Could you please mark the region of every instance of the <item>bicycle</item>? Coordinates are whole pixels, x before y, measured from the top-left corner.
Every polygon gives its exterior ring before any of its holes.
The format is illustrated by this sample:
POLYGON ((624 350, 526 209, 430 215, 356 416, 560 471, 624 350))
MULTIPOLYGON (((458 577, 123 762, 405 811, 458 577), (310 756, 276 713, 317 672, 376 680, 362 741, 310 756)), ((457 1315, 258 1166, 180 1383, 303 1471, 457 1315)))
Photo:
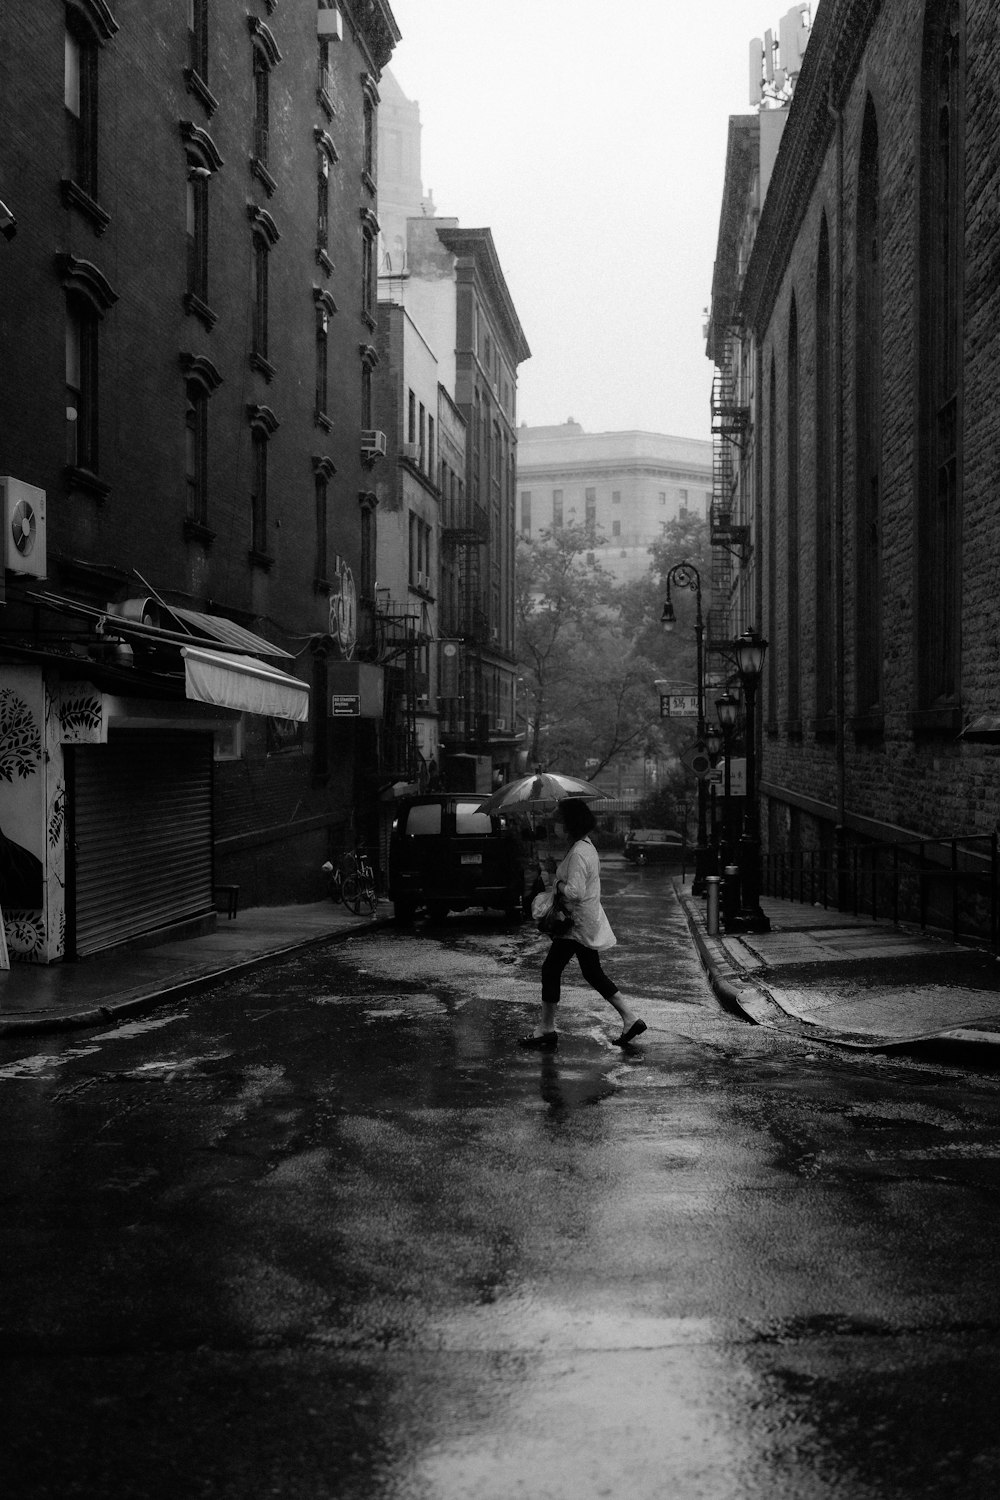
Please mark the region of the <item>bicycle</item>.
POLYGON ((330 861, 325 862, 321 869, 327 876, 331 898, 336 902, 340 901, 357 915, 375 915, 378 900, 374 872, 366 853, 361 847, 353 851, 344 851, 335 864, 330 861))

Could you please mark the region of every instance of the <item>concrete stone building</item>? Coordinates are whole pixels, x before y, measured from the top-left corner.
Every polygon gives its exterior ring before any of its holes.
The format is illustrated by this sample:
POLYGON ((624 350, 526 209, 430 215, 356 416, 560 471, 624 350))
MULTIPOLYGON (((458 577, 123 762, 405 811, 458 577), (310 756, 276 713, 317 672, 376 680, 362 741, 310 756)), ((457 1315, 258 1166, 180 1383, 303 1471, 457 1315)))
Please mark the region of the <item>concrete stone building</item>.
POLYGON ((5 113, 0 194, 17 219, 17 235, 0 246, 0 310, 5 378, 0 393, 0 462, 4 508, 5 604, 0 608, 1 898, 12 953, 38 962, 83 955, 118 942, 212 920, 218 885, 239 885, 243 903, 297 900, 318 892, 318 865, 363 826, 374 788, 369 779, 379 684, 357 664, 357 599, 374 586, 373 557, 365 552, 373 470, 385 446, 372 418, 376 317, 378 78, 400 36, 387 0, 276 6, 263 0, 150 0, 118 9, 110 0, 70 0, 27 7, 5 31, 5 113))
POLYGON ((379 294, 388 326, 403 330, 398 371, 390 358, 385 374, 384 422, 395 435, 395 457, 380 473, 377 486, 383 530, 390 515, 404 516, 411 544, 408 613, 416 611, 416 711, 409 711, 411 693, 395 698, 408 709, 395 719, 400 740, 415 745, 417 777, 439 776, 448 787, 486 791, 516 770, 516 672, 514 650, 515 477, 517 370, 530 354, 489 228, 461 228, 457 219, 437 215, 421 184, 419 107, 385 74, 387 109, 379 124, 380 156, 390 164, 387 197, 380 205, 381 243, 379 294), (433 392, 428 360, 435 362, 437 389, 433 392))
POLYGON ((733 450, 732 496, 718 540, 739 553, 728 600, 733 629, 756 623, 771 642, 762 696, 761 789, 767 849, 797 857, 843 845, 960 839, 956 861, 971 872, 987 856, 999 814, 995 480, 999 444, 990 381, 996 364, 1000 305, 993 218, 1000 191, 996 98, 1000 37, 990 0, 826 0, 819 6, 758 222, 755 218, 751 129, 736 120, 731 133, 708 350, 726 384, 715 415, 733 450))
POLYGON ((556 426, 518 426, 517 439, 518 534, 529 541, 545 531, 573 525, 594 527, 598 535, 592 554, 620 582, 633 581, 650 569, 649 546, 662 535, 662 526, 688 510, 706 516, 711 499, 712 449, 710 441, 635 431, 588 433, 572 418, 556 426))

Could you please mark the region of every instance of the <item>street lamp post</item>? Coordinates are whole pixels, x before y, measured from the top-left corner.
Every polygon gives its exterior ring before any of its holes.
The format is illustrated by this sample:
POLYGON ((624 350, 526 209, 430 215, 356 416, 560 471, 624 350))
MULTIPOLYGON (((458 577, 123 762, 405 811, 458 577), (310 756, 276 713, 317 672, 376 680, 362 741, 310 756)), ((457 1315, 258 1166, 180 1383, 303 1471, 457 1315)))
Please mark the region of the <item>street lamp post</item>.
POLYGON ((707 724, 705 737, 709 756, 713 769, 713 776, 710 784, 709 803, 709 844, 716 873, 719 873, 721 867, 719 857, 719 838, 717 818, 717 802, 715 773, 723 747, 724 738, 718 725, 707 724))
POLYGON ((756 769, 756 732, 755 713, 756 695, 769 643, 752 628, 747 630, 733 642, 733 652, 744 691, 746 707, 746 789, 743 833, 741 838, 739 863, 741 875, 742 908, 740 922, 745 930, 760 932, 770 931, 770 922, 760 907, 760 846, 758 796, 756 769))
POLYGON ((729 862, 729 846, 731 838, 731 739, 737 723, 739 708, 739 700, 732 694, 727 692, 715 702, 724 744, 724 773, 723 796, 722 847, 720 854, 720 866, 723 870, 729 862))
MULTIPOLYGON (((700 570, 685 560, 670 568, 666 576, 666 596, 661 616, 661 623, 666 631, 671 631, 677 621, 671 597, 671 587, 694 590, 696 603, 696 680, 697 702, 697 735, 700 742, 705 739, 704 696, 704 632, 700 570)), ((707 845, 707 788, 704 779, 699 776, 698 789, 698 824, 694 879, 691 890, 695 894, 704 894, 709 851, 707 845)))

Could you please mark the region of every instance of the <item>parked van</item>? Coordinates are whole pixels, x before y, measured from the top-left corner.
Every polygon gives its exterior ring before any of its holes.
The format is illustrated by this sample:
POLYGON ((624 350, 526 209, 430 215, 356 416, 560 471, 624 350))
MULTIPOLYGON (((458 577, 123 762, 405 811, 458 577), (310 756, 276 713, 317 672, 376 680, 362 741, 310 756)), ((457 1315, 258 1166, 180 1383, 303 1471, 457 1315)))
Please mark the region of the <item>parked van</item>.
POLYGON ((521 840, 502 817, 482 812, 487 797, 472 793, 452 793, 402 798, 394 821, 389 845, 389 891, 398 921, 409 921, 420 907, 434 919, 475 906, 500 909, 511 917, 521 917, 526 865, 521 840))

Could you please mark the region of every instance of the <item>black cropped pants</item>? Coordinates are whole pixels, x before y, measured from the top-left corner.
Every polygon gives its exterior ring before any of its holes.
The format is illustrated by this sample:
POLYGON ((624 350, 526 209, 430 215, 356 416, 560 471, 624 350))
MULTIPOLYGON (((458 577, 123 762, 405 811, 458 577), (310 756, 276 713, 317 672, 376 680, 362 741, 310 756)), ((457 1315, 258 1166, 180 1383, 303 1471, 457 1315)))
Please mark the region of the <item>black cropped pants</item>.
POLYGON ((599 951, 567 938, 558 938, 553 940, 542 966, 542 1003, 558 1004, 560 997, 560 986, 562 973, 574 956, 578 957, 581 972, 587 983, 606 999, 618 993, 618 986, 603 972, 599 951))

